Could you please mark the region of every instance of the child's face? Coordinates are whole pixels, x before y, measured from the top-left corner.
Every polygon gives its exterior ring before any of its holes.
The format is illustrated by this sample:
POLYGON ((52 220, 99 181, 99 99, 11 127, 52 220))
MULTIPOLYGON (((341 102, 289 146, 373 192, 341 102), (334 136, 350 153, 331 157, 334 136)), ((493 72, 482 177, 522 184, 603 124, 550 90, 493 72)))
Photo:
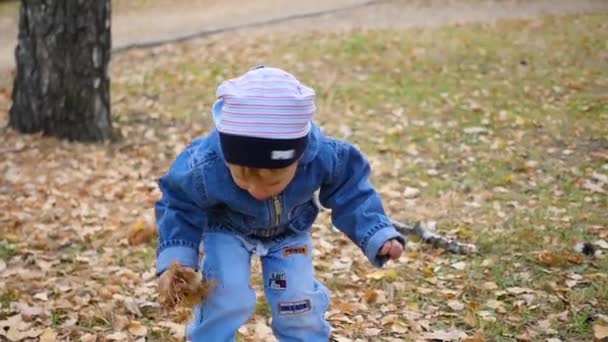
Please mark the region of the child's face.
POLYGON ((239 165, 227 164, 230 172, 237 186, 244 190, 249 192, 253 197, 261 201, 266 200, 282 192, 289 184, 293 179, 297 170, 297 162, 287 167, 279 169, 261 169, 238 166, 239 165))

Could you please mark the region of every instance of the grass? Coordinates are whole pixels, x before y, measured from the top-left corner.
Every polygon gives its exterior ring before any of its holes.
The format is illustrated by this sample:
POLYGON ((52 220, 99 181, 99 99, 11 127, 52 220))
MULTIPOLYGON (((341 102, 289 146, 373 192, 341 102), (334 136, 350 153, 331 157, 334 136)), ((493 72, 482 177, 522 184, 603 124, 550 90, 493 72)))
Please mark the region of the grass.
POLYGON ((0 308, 9 308, 11 303, 15 302, 18 298, 17 294, 15 291, 11 290, 5 290, 4 292, 0 293, 0 308))
POLYGON ((0 240, 0 260, 7 260, 11 258, 17 254, 17 250, 15 246, 12 244, 6 241, 2 240, 0 240))

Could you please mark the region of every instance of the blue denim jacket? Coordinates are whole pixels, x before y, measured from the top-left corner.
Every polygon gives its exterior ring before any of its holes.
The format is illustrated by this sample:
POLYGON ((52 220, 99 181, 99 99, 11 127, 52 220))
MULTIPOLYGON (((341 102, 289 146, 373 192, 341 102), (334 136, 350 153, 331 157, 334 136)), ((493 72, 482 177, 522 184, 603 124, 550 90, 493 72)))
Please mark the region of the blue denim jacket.
POLYGON ((244 236, 259 235, 274 227, 281 227, 290 232, 302 232, 310 230, 320 210, 314 201, 314 192, 319 189, 319 203, 332 210, 332 223, 359 246, 374 266, 381 267, 388 259, 376 256, 383 244, 388 240, 396 238, 403 244, 403 239, 385 214, 380 197, 369 182, 370 169, 369 164, 359 150, 345 142, 324 136, 317 126, 313 125, 308 146, 301 159, 294 179, 281 194, 268 201, 258 201, 235 184, 223 158, 217 132, 213 132, 208 136, 194 140, 177 158, 166 175, 159 180, 162 197, 156 204, 156 218, 159 231, 159 242, 157 254, 157 273, 161 273, 175 261, 187 267, 198 269, 198 249, 203 231, 225 231, 244 236))

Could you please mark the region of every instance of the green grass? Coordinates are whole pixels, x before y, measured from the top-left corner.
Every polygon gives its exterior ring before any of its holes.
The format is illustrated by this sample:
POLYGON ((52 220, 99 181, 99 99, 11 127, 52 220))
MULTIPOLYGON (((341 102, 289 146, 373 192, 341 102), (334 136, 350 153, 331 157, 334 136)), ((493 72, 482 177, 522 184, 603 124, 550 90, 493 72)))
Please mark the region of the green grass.
POLYGON ((0 293, 0 308, 9 308, 11 303, 15 302, 18 298, 17 294, 14 290, 6 289, 8 290, 4 290, 4 292, 0 293))
POLYGON ((65 315, 68 313, 61 309, 55 309, 51 311, 51 324, 54 328, 60 325, 67 320, 67 316, 65 315))
POLYGON ((11 258, 17 254, 17 250, 15 246, 12 244, 6 241, 2 240, 0 240, 0 260, 7 260, 11 258))

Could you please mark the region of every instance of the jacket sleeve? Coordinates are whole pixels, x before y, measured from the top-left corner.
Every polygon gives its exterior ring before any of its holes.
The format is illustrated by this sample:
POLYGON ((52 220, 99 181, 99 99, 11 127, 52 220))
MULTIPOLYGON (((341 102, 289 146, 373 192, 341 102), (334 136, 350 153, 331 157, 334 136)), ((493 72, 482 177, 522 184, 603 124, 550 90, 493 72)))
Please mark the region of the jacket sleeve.
POLYGON ((156 202, 155 213, 159 236, 156 269, 158 275, 170 267, 173 262, 178 262, 184 266, 198 270, 199 245, 201 241, 203 228, 206 224, 207 211, 208 205, 206 198, 206 189, 200 168, 191 168, 188 162, 188 150, 179 155, 167 174, 159 179, 159 184, 162 195, 161 199, 156 202))
POLYGON ((394 228, 385 213, 380 196, 370 183, 370 166, 368 162, 358 149, 348 143, 335 141, 335 164, 332 171, 320 189, 319 198, 322 205, 332 210, 332 218, 333 224, 359 246, 373 265, 377 267, 383 266, 389 258, 379 257, 378 253, 385 242, 392 239, 397 239, 400 243, 405 244, 405 240, 394 228))

